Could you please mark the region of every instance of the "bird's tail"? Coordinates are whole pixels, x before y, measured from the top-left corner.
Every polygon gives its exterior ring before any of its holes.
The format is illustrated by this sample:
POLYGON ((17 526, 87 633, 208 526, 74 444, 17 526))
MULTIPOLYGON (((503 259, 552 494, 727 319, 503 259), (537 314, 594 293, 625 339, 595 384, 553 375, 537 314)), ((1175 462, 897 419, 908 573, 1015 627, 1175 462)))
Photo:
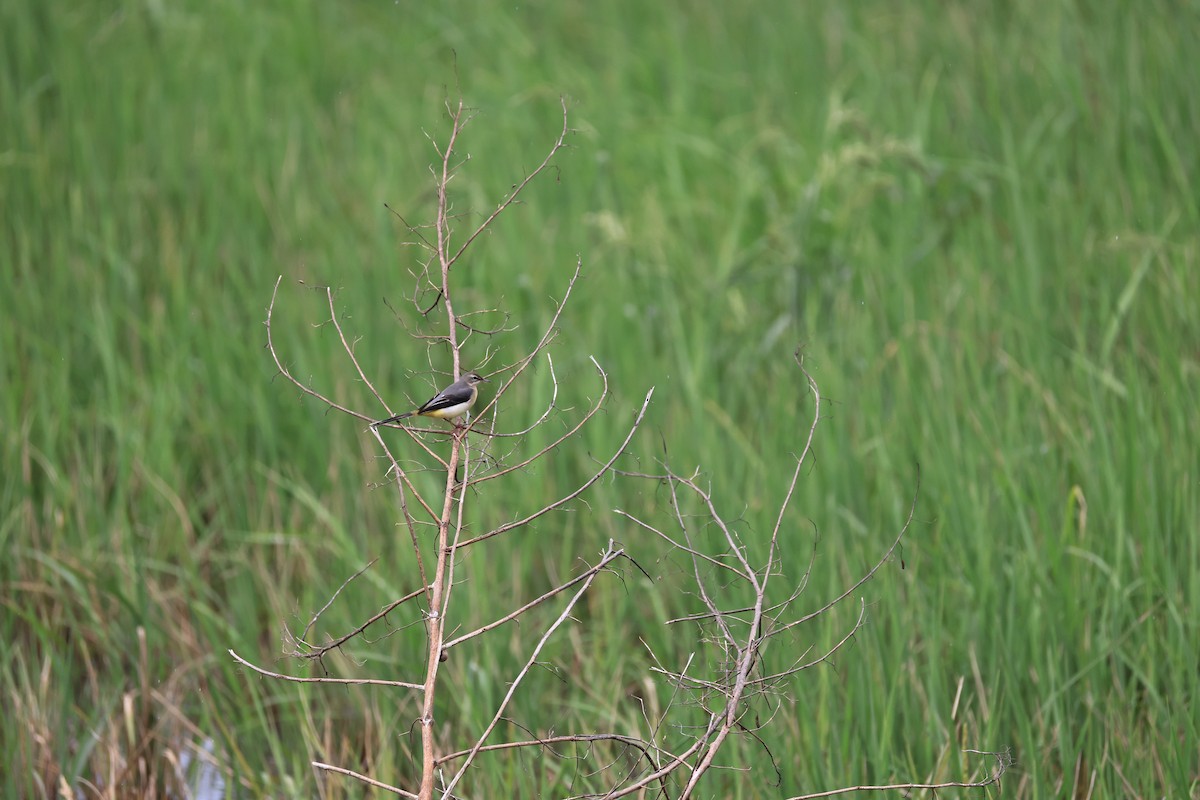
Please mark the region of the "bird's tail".
POLYGON ((372 427, 377 427, 401 420, 412 416, 417 412, 410 411, 376 422, 372 423, 372 427))

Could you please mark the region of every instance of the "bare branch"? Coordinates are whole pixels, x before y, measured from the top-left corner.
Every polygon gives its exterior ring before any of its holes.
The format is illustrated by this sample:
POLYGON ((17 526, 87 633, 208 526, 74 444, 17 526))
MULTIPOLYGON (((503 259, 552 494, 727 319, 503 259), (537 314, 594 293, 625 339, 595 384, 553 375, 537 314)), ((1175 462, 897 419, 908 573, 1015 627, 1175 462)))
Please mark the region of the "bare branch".
POLYGON ((357 772, 345 768, 314 761, 310 763, 316 769, 340 774, 355 778, 361 782, 374 787, 385 790, 402 797, 418 799, 418 795, 412 793, 384 783, 357 772))
POLYGON ((815 381, 804 367, 802 358, 798 350, 795 359, 808 385, 809 390, 814 399, 814 408, 804 447, 797 461, 783 499, 779 506, 779 510, 775 524, 772 529, 767 560, 768 565, 774 563, 784 519, 794 494, 801 471, 811 450, 820 416, 821 394, 815 381))
MULTIPOLYGON (((674 548, 722 569, 728 570, 741 579, 748 580, 748 576, 733 566, 725 563, 716 558, 675 540, 655 527, 621 509, 614 509, 615 513, 625 518, 660 537, 674 548)), ((711 614, 697 615, 710 618, 711 614)), ((739 613, 738 611, 724 612, 725 613, 739 613)), ((683 619, 693 620, 691 616, 683 619)), ((752 610, 748 608, 742 610, 747 611, 752 610)))
MULTIPOLYGON (((592 584, 598 572, 594 572, 584 580, 583 584, 568 602, 559 616, 547 629, 541 637, 531 653, 525 664, 512 681, 493 718, 479 737, 475 745, 465 757, 462 765, 445 787, 443 791, 443 798, 450 798, 453 789, 461 779, 501 719, 506 708, 547 643, 554 633, 570 616, 571 611, 592 584)), ((610 540, 603 557, 624 555, 623 549, 615 549, 615 543, 610 540)))
MULTIPOLYGON (((548 454, 564 442, 572 438, 597 414, 608 395, 607 375, 593 357, 592 361, 601 374, 603 385, 601 394, 586 414, 564 433, 552 442, 542 448, 534 454, 511 466, 471 480, 472 485, 477 485, 506 475, 524 468, 548 454)), ((496 434, 488 433, 489 436, 501 437, 509 434, 496 434)), ((542 422, 540 420, 527 430, 531 430, 542 422)), ((557 394, 557 381, 555 381, 555 397, 557 394)))
POLYGON ((417 524, 408 506, 408 496, 414 496, 418 503, 432 519, 437 520, 435 512, 416 489, 407 473, 399 464, 382 438, 376 426, 370 426, 371 432, 391 463, 390 472, 396 473, 397 479, 394 483, 404 519, 405 526, 408 531, 418 569, 419 577, 424 592, 430 587, 426 571, 423 554, 417 531, 417 524))
POLYGON ((300 640, 303 641, 307 636, 309 632, 326 610, 328 610, 347 585, 359 577, 375 564, 378 559, 371 559, 371 561, 344 581, 340 587, 333 594, 322 608, 313 614, 301 635, 300 640))
MULTIPOLYGON (((490 227, 499 216, 512 205, 522 191, 545 169, 556 154, 564 145, 566 137, 569 133, 567 108, 565 98, 560 98, 560 103, 562 110, 562 128, 558 137, 542 162, 519 183, 488 217, 467 238, 454 254, 445 264, 446 267, 452 266, 483 231, 490 227)), ((443 244, 439 241, 439 250, 443 244)))
MULTIPOLYGON (((709 508, 711 518, 715 519, 734 552, 739 550, 739 544, 732 539, 728 529, 720 519, 706 494, 690 479, 680 478, 674 475, 668 484, 672 497, 672 506, 676 519, 692 553, 697 552, 691 543, 687 525, 684 519, 676 488, 681 484, 690 488, 705 500, 709 508)), ((702 601, 709 610, 728 646, 742 655, 739 643, 728 626, 724 615, 710 596, 700 571, 700 560, 693 554, 692 561, 695 584, 702 601)), ((758 583, 744 558, 739 552, 737 556, 746 571, 742 576, 753 588, 758 589, 758 583)))
POLYGON ((686 762, 703 748, 719 725, 719 715, 712 714, 705 730, 687 750, 671 758, 658 770, 650 775, 644 776, 629 786, 607 793, 604 797, 608 800, 614 800, 636 793, 651 784, 659 781, 664 777, 686 766, 693 770, 691 775, 696 776, 694 769, 686 762))
POLYGON ((751 684, 771 684, 795 673, 808 669, 826 661, 845 646, 862 627, 865 623, 865 600, 860 600, 860 613, 854 624, 846 635, 822 655, 816 659, 806 662, 798 662, 790 668, 763 677, 751 682, 751 684))
POLYGON ((353 685, 375 685, 396 688, 412 689, 420 691, 424 688, 419 684, 406 682, 370 679, 349 679, 321 677, 317 678, 307 678, 288 675, 269 671, 255 665, 243 658, 230 648, 228 652, 237 662, 263 676, 295 683, 319 683, 353 685))
POLYGON ((298 640, 311 649, 308 653, 298 651, 287 654, 293 657, 315 660, 320 659, 332 650, 339 648, 350 640, 363 634, 367 628, 384 619, 392 611, 401 605, 428 592, 429 587, 427 586, 409 593, 393 601, 353 630, 322 645, 314 645, 303 640, 298 640))
POLYGON ((973 782, 907 783, 880 785, 861 785, 793 796, 786 800, 813 800, 852 792, 871 791, 883 792, 888 791, 933 790, 952 788, 982 788, 998 783, 1012 762, 1011 754, 1007 752, 992 752, 973 750, 964 750, 964 752, 993 756, 997 762, 988 778, 973 782))
MULTIPOLYGON (((615 742, 640 751, 642 757, 653 770, 659 770, 659 764, 656 760, 656 756, 661 755, 674 759, 678 758, 650 741, 627 735, 613 734, 566 734, 543 737, 535 739, 486 745, 479 749, 480 753, 498 752, 536 747, 549 750, 559 756, 553 746, 564 744, 591 744, 601 742, 615 742)), ((443 756, 436 761, 438 766, 464 757, 470 754, 472 750, 462 750, 443 756)), ((667 790, 667 775, 663 774, 659 779, 664 797, 667 790)), ((599 795, 581 795, 576 798, 594 797, 599 795)), ((685 762, 680 766, 687 767, 685 762)))
MULTIPOLYGON (((444 597, 451 587, 447 584, 447 573, 451 570, 456 549, 450 546, 453 503, 458 495, 461 504, 461 485, 456 476, 467 431, 463 430, 453 436, 447 472, 442 513, 439 517, 437 558, 429 596, 429 610, 426 627, 428 645, 422 711, 418 722, 421 734, 422 754, 421 800, 431 800, 434 789, 435 771, 432 765, 437 752, 434 731, 435 694, 437 686, 445 631, 444 597)), ((461 515, 453 539, 457 541, 461 525, 461 515)), ((451 313, 447 296, 447 314, 451 313)))
POLYGON ((892 555, 900 545, 902 539, 910 527, 915 511, 920 485, 919 464, 916 480, 916 487, 906 520, 890 546, 879 560, 857 581, 841 594, 817 610, 789 623, 776 628, 771 635, 776 635, 792 628, 796 627, 822 615, 845 599, 870 580, 884 564, 891 560, 892 555))
MULTIPOLYGON (((566 734, 545 737, 529 740, 499 743, 480 747, 478 753, 493 752, 533 747, 548 748, 557 744, 606 742, 611 741, 630 746, 642 751, 650 763, 656 766, 651 753, 664 753, 669 757, 676 758, 662 749, 652 742, 631 736, 618 734, 566 734)), ((436 763, 440 766, 472 754, 471 748, 450 753, 438 758, 436 763)))
POLYGON ((552 589, 508 614, 470 632, 457 637, 443 645, 444 652, 473 638, 489 632, 517 618, 532 609, 581 582, 591 578, 619 558, 627 557, 623 551, 610 551, 603 556, 599 563, 573 578, 567 582, 552 589))
MULTIPOLYGON (((493 398, 479 413, 480 419, 496 406, 502 396, 524 371, 538 354, 545 350, 557 335, 557 324, 581 273, 582 265, 581 258, 577 258, 575 269, 567 285, 562 299, 556 303, 555 310, 539 341, 525 357, 509 368, 513 373, 497 390, 493 398)), ((524 430, 510 433, 488 433, 494 437, 515 437, 524 436, 546 420, 556 403, 558 386, 551 361, 550 366, 554 389, 551 401, 539 419, 524 430)), ((607 382, 605 374, 605 387, 607 382)))
POLYGON ((569 494, 563 496, 526 517, 500 526, 488 532, 463 542, 458 546, 466 547, 523 526, 577 498, 603 476, 608 473, 615 462, 626 450, 640 426, 655 390, 651 388, 646 395, 633 424, 624 440, 618 447, 610 459, 590 478, 569 494))
POLYGON ((370 417, 340 405, 296 378, 291 373, 284 365, 279 357, 273 338, 272 327, 272 321, 273 311, 278 290, 283 277, 281 274, 276 281, 268 308, 265 324, 267 333, 267 347, 278 370, 282 375, 303 392, 319 400, 332 408, 351 416, 370 421, 370 417))
MULTIPOLYGON (((442 625, 448 614, 451 595, 455 587, 454 577, 458 544, 462 535, 464 507, 463 495, 460 491, 457 498, 456 518, 454 522, 454 538, 444 554, 445 570, 444 589, 440 606, 441 620, 442 625)), ((471 460, 470 441, 464 432, 461 436, 462 448, 463 468, 469 475, 471 460)), ((445 659, 446 648, 443 643, 439 655, 439 659, 445 659)), ((447 494, 453 493, 454 488, 448 483, 447 494)), ((455 485, 460 487, 465 485, 455 479, 455 485)), ((440 543, 445 547, 444 539, 440 539, 440 543)), ((444 631, 442 640, 444 643, 444 631)))
POLYGON ((331 287, 326 287, 326 292, 330 314, 330 319, 333 324, 345 351, 360 378, 378 400, 386 406, 382 397, 363 370, 355 354, 354 349, 347 340, 338 318, 331 287))

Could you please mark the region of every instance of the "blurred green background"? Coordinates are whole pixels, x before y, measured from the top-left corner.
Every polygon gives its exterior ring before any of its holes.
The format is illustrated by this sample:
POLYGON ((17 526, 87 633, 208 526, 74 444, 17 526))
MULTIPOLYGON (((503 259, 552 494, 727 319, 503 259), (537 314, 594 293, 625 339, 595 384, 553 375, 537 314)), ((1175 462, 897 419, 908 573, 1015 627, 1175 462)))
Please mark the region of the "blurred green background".
MULTIPOLYGON (((697 467, 752 550, 768 530, 813 411, 791 353, 800 344, 825 400, 814 459, 799 483, 781 578, 796 582, 816 549, 803 611, 839 593, 885 550, 919 493, 903 554, 836 613, 773 645, 776 666, 841 638, 866 598, 868 624, 838 656, 750 709, 769 728, 731 744, 724 763, 751 771, 713 773, 703 796, 783 797, 845 785, 978 777, 990 764, 961 751, 1010 749, 1016 762, 993 797, 1196 797, 1200 788, 1200 422, 1199 6, 1193 2, 636 3, 126 2, 0 4, 0 681, 3 796, 361 797, 352 780, 315 778, 310 761, 332 762, 411 786, 417 704, 402 693, 265 682, 235 665, 227 648, 282 672, 315 674, 281 656, 285 626, 297 632, 353 572, 380 558, 326 613, 315 638, 340 633, 418 583, 376 446, 359 421, 325 410, 274 374, 262 322, 279 274, 274 335, 294 374, 367 415, 382 414, 341 351, 319 286, 334 286, 340 319, 370 377, 397 409, 436 388, 410 296, 422 253, 384 202, 414 223, 432 221, 434 147, 449 131, 444 105, 460 96, 477 112, 459 147, 465 162, 452 188, 461 239, 547 151, 569 104, 571 145, 461 264, 457 304, 509 313, 514 332, 468 343, 467 360, 511 359, 536 341, 580 256, 584 270, 553 350, 565 420, 575 419, 599 389, 588 355, 607 370, 614 393, 581 440, 471 499, 472 530, 526 513, 580 483, 621 438, 647 389, 657 394, 625 467, 651 470, 665 451, 680 472, 697 467)), ((685 563, 612 511, 618 507, 668 526, 666 494, 656 485, 615 477, 564 511, 463 561, 456 610, 466 627, 576 571, 614 537, 648 570, 601 579, 508 715, 532 732, 644 731, 643 715, 668 704, 671 686, 649 672, 649 647, 668 666, 713 658, 690 629, 661 621, 697 610, 685 563)), ((555 608, 466 647, 447 664, 439 730, 447 749, 468 745, 555 608)), ((542 752, 482 760, 467 795, 557 797, 595 790, 588 768, 542 752)), ((332 674, 414 680, 424 661, 420 626, 401 613, 391 633, 326 660, 332 674)), ((501 404, 499 426, 518 430, 540 412, 552 384, 542 361, 501 404)))

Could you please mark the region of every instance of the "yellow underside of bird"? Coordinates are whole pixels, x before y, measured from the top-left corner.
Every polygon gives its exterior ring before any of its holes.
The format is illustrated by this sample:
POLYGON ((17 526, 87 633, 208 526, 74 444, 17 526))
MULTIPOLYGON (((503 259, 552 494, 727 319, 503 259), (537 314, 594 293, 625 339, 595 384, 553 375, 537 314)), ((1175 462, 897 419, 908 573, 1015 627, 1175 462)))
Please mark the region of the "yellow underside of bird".
POLYGON ((404 416, 424 416, 444 420, 454 419, 463 415, 471 408, 473 402, 465 402, 451 406, 421 411, 421 410, 410 412, 404 416))

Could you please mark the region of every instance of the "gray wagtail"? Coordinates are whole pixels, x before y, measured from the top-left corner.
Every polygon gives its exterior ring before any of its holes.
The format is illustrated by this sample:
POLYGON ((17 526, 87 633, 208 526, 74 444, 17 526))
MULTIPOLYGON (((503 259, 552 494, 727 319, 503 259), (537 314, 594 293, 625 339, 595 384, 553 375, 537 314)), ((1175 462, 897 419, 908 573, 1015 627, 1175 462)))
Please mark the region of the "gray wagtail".
POLYGON ((403 413, 371 424, 376 427, 417 415, 446 420, 452 420, 466 413, 476 402, 478 395, 478 383, 488 381, 475 371, 465 373, 462 377, 439 392, 416 410, 403 413))

